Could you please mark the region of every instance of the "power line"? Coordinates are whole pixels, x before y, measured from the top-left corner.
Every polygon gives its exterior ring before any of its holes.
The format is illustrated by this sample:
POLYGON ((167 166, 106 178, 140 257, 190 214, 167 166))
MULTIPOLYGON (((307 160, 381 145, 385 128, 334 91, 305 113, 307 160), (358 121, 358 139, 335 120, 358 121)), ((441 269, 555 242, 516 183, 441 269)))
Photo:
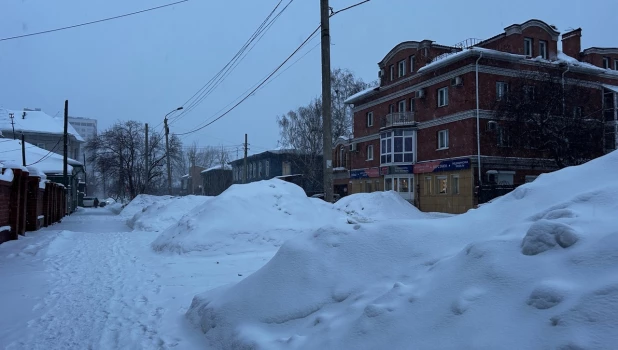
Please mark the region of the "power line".
MULTIPOLYGON (((322 25, 318 25, 318 26, 301 44, 301 45, 276 68, 255 88, 238 102, 225 112, 213 120, 209 122, 202 126, 188 132, 176 134, 178 136, 186 135, 191 134, 200 130, 212 124, 222 118, 228 114, 237 107, 250 97, 264 85, 265 85, 270 78, 274 75, 299 51, 305 46, 320 29, 322 25)), ((347 7, 337 11, 331 13, 330 17, 342 12, 353 8, 368 2, 371 0, 365 0, 355 4, 347 7)))
POLYGON ((33 163, 26 165, 29 166, 36 164, 45 160, 51 157, 52 153, 58 146, 61 140, 62 142, 63 138, 60 138, 54 147, 44 156, 37 161, 33 163))
POLYGON ((232 72, 244 59, 253 49, 265 35, 272 26, 283 13, 291 5, 294 0, 290 0, 287 4, 274 18, 270 19, 282 2, 284 0, 280 0, 279 2, 260 26, 231 60, 207 83, 195 94, 182 106, 184 106, 199 93, 199 96, 188 105, 176 118, 173 122, 177 121, 182 117, 192 111, 206 99, 232 72))
POLYGON ((93 21, 59 28, 38 32, 27 34, 4 38, 0 39, 0 41, 4 41, 17 39, 27 37, 44 34, 65 30, 98 23, 109 21, 134 15, 155 10, 175 5, 190 1, 188 0, 181 0, 176 2, 147 9, 125 14, 116 16, 93 21))

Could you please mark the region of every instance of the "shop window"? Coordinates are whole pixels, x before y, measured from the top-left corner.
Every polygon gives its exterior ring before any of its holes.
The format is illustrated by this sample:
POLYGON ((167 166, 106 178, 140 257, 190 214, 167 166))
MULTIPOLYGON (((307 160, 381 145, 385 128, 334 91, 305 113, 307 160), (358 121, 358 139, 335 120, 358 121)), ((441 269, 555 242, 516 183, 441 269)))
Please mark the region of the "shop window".
POLYGON ((368 193, 372 192, 372 182, 370 181, 366 181, 365 184, 365 192, 368 193))
POLYGON ((409 192, 410 188, 409 187, 409 179, 407 178, 399 178, 399 192, 405 192, 405 193, 409 192))
POLYGON ((538 176, 534 175, 526 175, 525 178, 525 183, 529 183, 534 181, 538 176))
POLYGON ((454 195, 460 194, 460 190, 459 175, 452 175, 451 178, 451 193, 454 195))
POLYGON ((391 178, 386 178, 385 181, 385 191, 389 191, 393 190, 393 179, 391 178))
POLYGON ((447 176, 436 176, 436 193, 439 194, 447 194, 448 187, 447 186, 447 176))

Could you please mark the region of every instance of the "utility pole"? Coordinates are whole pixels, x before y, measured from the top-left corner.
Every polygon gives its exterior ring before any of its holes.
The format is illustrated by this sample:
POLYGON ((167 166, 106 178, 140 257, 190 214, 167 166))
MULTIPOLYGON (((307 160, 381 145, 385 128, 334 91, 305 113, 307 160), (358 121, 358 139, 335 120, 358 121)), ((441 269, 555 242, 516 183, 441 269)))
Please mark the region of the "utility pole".
POLYGON ((168 195, 172 195, 171 174, 170 154, 169 153, 169 136, 168 138, 169 133, 168 120, 166 116, 164 120, 165 135, 166 147, 167 169, 168 181, 167 180, 168 188, 168 195))
POLYGON ((149 161, 149 132, 148 123, 145 123, 145 149, 144 172, 144 187, 143 189, 144 193, 147 193, 147 188, 149 176, 149 166, 150 168, 149 161))
POLYGON ((87 174, 86 161, 86 157, 85 153, 83 153, 83 157, 84 171, 84 184, 85 182, 84 195, 85 195, 88 193, 87 188, 88 190, 87 174))
POLYGON ((245 134, 244 151, 243 173, 243 184, 246 183, 247 183, 248 173, 247 163, 248 149, 248 136, 249 135, 245 134))
POLYGON ((23 132, 21 136, 22 155, 22 162, 24 167, 26 167, 26 159, 25 142, 25 138, 23 132))
MULTIPOLYGON (((63 161, 63 181, 65 186, 65 191, 67 198, 70 198, 70 194, 68 190, 69 189, 68 166, 68 117, 69 119, 68 112, 68 100, 65 100, 64 117, 64 132, 63 136, 64 140, 63 161)), ((66 210, 68 213, 69 209, 68 203, 66 206, 66 210)), ((66 212, 62 214, 66 216, 66 212)))
POLYGON ((9 116, 11 120, 11 122, 13 133, 13 137, 15 141, 16 138, 15 134, 14 121, 14 113, 9 113, 9 116))
POLYGON ((331 117, 331 83, 330 50, 330 31, 329 27, 330 9, 328 0, 320 0, 321 20, 321 47, 322 69, 322 106, 323 128, 323 165, 324 199, 329 202, 333 202, 333 185, 332 162, 332 140, 331 117))

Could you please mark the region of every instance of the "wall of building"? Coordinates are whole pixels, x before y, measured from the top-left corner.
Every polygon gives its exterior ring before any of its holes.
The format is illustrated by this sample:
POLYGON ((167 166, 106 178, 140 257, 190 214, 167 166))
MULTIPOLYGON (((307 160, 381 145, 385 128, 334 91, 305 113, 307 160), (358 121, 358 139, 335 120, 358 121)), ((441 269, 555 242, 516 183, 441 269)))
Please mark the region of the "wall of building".
POLYGON ((416 203, 422 212, 441 212, 455 214, 463 213, 474 207, 474 176, 471 168, 463 170, 415 174, 416 191, 417 199, 416 203), (437 188, 438 180, 446 176, 447 184, 447 189, 446 193, 438 193, 437 188), (452 186, 453 177, 458 177, 459 181, 459 193, 453 193, 452 186))

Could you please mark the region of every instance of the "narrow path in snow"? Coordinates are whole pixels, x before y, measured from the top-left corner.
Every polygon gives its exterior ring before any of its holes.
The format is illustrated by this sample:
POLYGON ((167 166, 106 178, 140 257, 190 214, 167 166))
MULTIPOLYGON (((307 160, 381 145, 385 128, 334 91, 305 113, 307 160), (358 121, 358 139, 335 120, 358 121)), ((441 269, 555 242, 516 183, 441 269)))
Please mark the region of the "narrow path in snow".
MULTIPOLYGON (((175 256, 156 254, 150 249, 150 243, 158 234, 145 232, 130 232, 123 219, 104 209, 83 209, 41 233, 41 237, 56 236, 52 239, 46 238, 44 253, 28 260, 29 264, 39 264, 47 288, 33 303, 32 310, 15 310, 11 312, 26 314, 36 312, 37 316, 24 326, 10 331, 23 333, 15 341, 0 344, 11 350, 26 349, 192 349, 205 347, 203 336, 189 325, 184 315, 194 295, 216 286, 239 280, 238 274, 248 274, 261 266, 270 257, 262 255, 249 255, 234 257, 175 256)), ((9 315, 0 315, 0 324, 10 324, 9 315)), ((19 260, 6 269, 18 269, 19 260)))

